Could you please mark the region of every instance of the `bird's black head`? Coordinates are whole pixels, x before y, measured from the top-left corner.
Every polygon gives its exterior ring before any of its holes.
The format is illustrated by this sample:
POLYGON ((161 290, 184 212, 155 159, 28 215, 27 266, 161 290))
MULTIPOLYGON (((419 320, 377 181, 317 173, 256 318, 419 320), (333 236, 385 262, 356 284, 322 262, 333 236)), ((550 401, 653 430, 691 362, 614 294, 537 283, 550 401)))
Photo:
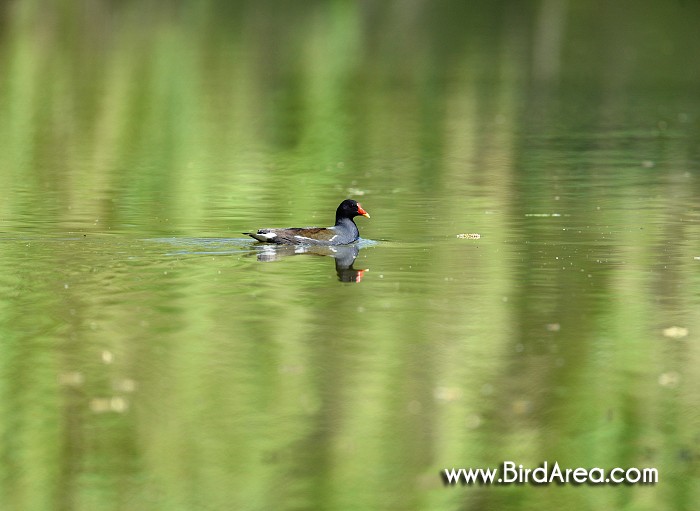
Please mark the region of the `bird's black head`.
POLYGON ((347 218, 351 219, 356 216, 361 215, 370 218, 370 216, 361 206, 361 205, 354 200, 348 199, 342 202, 338 207, 336 213, 336 222, 343 218, 347 218))

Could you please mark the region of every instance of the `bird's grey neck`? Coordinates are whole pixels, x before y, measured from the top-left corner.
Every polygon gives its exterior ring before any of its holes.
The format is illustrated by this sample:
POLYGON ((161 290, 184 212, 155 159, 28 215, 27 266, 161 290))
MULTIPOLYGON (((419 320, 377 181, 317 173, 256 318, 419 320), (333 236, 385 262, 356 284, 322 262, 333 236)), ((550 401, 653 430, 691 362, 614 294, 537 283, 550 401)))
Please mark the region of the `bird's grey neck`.
POLYGON ((345 217, 336 220, 336 227, 341 226, 346 229, 353 233, 354 237, 359 236, 359 231, 356 225, 352 219, 345 217))

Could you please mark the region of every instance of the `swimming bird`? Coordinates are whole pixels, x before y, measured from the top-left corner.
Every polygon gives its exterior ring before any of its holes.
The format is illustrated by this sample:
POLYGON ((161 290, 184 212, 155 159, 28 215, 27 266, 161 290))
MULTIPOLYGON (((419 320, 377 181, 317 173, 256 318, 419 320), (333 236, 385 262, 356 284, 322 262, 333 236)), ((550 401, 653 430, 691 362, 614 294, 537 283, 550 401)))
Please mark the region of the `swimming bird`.
POLYGON ((260 229, 256 232, 247 232, 243 233, 263 243, 270 243, 294 245, 346 245, 354 242, 359 239, 359 231, 352 218, 359 216, 371 217, 355 200, 347 199, 342 202, 336 210, 335 225, 331 227, 301 227, 260 229))

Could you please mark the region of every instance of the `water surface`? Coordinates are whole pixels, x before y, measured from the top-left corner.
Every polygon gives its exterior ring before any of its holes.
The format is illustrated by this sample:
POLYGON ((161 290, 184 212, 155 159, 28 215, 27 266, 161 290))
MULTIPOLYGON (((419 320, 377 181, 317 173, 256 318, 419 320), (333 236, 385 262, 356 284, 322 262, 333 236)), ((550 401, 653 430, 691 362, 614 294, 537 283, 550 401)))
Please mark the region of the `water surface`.
POLYGON ((0 464, 0 509, 15 510, 510 509, 697 509, 698 495, 698 333, 700 329, 700 211, 700 70, 686 57, 700 53, 697 6, 692 3, 581 4, 500 2, 458 8, 449 2, 316 2, 311 4, 186 2, 178 6, 161 3, 50 7, 24 0, 2 6, 0 46, 0 186, 0 464), (497 467, 507 459, 534 469, 544 461, 566 467, 656 467, 658 485, 444 486, 440 471, 453 467, 497 467), (255 228, 330 224, 339 201, 355 197, 373 218, 356 218, 363 239, 354 246, 333 251, 262 247, 241 233, 255 228))

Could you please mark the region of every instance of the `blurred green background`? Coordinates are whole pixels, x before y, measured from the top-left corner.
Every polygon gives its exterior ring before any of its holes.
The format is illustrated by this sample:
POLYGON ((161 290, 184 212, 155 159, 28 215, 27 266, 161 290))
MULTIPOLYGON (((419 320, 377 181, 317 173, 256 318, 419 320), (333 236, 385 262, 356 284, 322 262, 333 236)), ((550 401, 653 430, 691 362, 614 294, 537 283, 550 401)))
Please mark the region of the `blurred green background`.
POLYGON ((700 209, 700 1, 304 1, 20 1, 0 2, 0 510, 532 510, 547 509, 696 510, 700 504, 700 209), (339 282, 331 257, 270 255, 239 234, 252 228, 331 223, 336 205, 347 196, 359 200, 373 218, 356 220, 364 239, 354 268, 368 270, 357 283, 339 282), (450 467, 496 467, 506 459, 533 468, 546 460, 564 467, 657 467, 660 481, 657 485, 444 486, 439 473, 450 467))

